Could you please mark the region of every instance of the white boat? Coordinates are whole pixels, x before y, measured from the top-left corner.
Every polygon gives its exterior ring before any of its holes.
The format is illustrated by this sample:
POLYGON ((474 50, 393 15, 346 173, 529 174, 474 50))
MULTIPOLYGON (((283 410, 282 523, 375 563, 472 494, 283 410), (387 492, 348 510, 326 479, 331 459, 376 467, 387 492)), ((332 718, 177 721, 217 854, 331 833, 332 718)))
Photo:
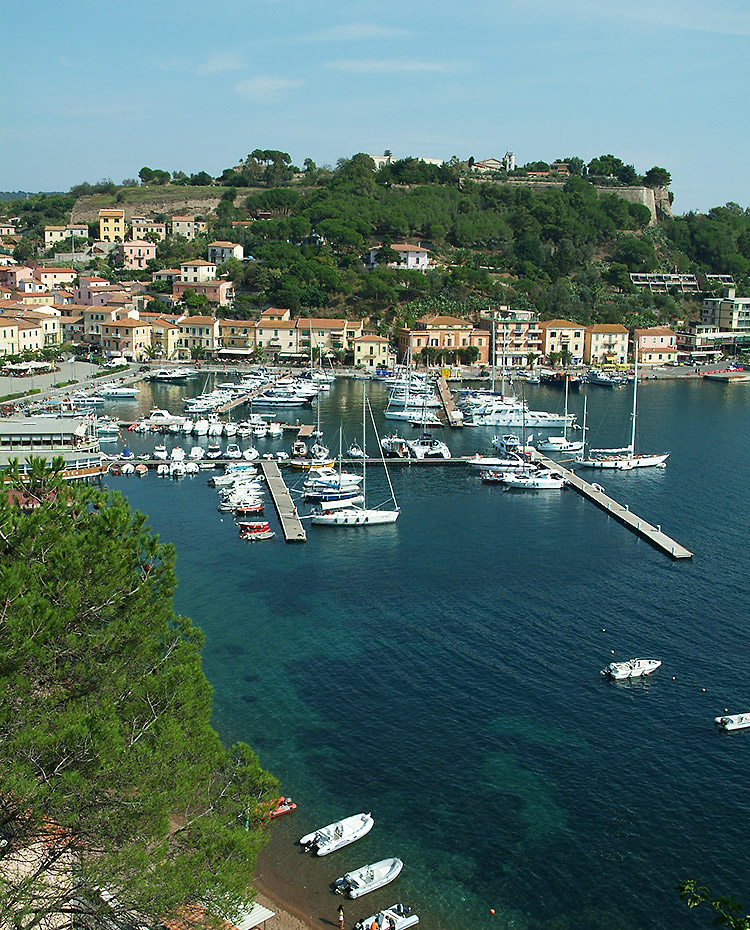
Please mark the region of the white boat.
POLYGON ((155 446, 154 451, 154 458, 158 460, 166 461, 168 458, 168 451, 166 446, 162 444, 155 446))
POLYGON ((277 437, 283 435, 283 429, 281 424, 277 421, 273 421, 268 424, 267 429, 268 435, 272 437, 277 437))
POLYGON ((103 386, 99 388, 99 394, 106 399, 111 399, 130 400, 135 399, 138 395, 139 389, 133 387, 115 386, 103 386))
POLYGON ((364 457, 365 453, 356 441, 348 447, 347 452, 347 456, 351 458, 355 458, 360 459, 364 457))
POLYGON ((407 930, 419 922, 419 917, 407 904, 397 903, 357 922, 353 930, 407 930))
POLYGON ((171 462, 184 462, 186 456, 184 450, 180 447, 175 447, 171 450, 170 457, 171 462))
POLYGON ((189 459, 193 461, 197 462, 204 458, 205 454, 205 450, 199 446, 195 446, 190 449, 189 455, 189 459))
POLYGON ((613 388, 619 386, 623 383, 623 379, 615 373, 611 372, 606 372, 592 367, 586 374, 586 383, 601 386, 613 388))
POLYGON ((394 857, 377 862, 347 873, 334 882, 334 888, 337 893, 355 899, 385 886, 397 878, 403 867, 403 861, 394 857))
MULTIPOLYGON (((364 500, 362 505, 354 505, 338 509, 328 510, 323 503, 311 516, 311 523, 318 525, 339 526, 363 526, 392 524, 397 521, 400 511, 395 498, 395 494, 385 460, 383 456, 382 461, 391 496, 392 508, 368 507, 367 498, 366 475, 366 467, 367 459, 363 457, 362 494, 364 500)), ((363 440, 366 445, 366 410, 369 406, 365 387, 363 383, 363 440)), ((370 417, 379 445, 380 441, 378 437, 371 407, 369 407, 370 417)))
POLYGON ((730 731, 741 729, 750 728, 750 713, 740 713, 742 714, 725 715, 714 718, 714 722, 721 728, 725 730, 730 731))
POLYGON ((602 671, 603 676, 618 680, 642 677, 650 674, 657 670, 662 664, 660 660, 637 658, 633 658, 624 662, 613 662, 608 664, 602 671))
POLYGON ((229 443, 226 448, 225 455, 226 459, 242 459, 242 452, 238 444, 234 443, 229 443))
POLYGON ((548 470, 529 470, 522 472, 505 474, 501 479, 501 483, 508 488, 523 490, 558 490, 563 488, 565 484, 565 478, 561 473, 548 470))
POLYGON ((302 837, 299 842, 308 851, 312 851, 319 856, 323 856, 352 843, 364 836, 372 829, 375 822, 370 812, 354 815, 319 829, 302 837))
POLYGON ((197 436, 204 435, 208 434, 209 425, 209 421, 204 418, 198 418, 194 423, 193 431, 197 436))
POLYGON ((206 457, 210 459, 217 459, 222 457, 222 449, 220 444, 216 443, 209 443, 206 454, 206 457))
POLYGON ((569 392, 569 379, 566 377, 565 388, 565 423, 562 436, 548 436, 547 438, 538 440, 537 447, 540 451, 560 453, 573 452, 579 452, 583 450, 585 443, 586 399, 584 397, 584 422, 583 439, 579 440, 570 440, 567 435, 568 396, 569 392))
POLYGON ((407 446, 412 457, 421 460, 428 458, 434 458, 451 459, 451 452, 448 446, 440 440, 436 439, 428 434, 423 434, 418 440, 407 440, 407 446))
POLYGON ((170 476, 176 479, 183 477, 187 474, 185 463, 182 461, 173 461, 169 468, 170 476))
POLYGON ((577 460, 577 464, 584 467, 617 470, 629 470, 646 467, 664 467, 669 453, 649 454, 635 453, 636 441, 637 398, 638 378, 638 348, 636 343, 634 353, 634 371, 631 437, 629 446, 623 449, 607 449, 591 450, 588 458, 583 455, 577 460))
POLYGON ((515 455, 501 457, 489 456, 483 456, 478 454, 466 461, 470 467, 479 469, 482 472, 499 472, 503 473, 522 472, 529 468, 529 463, 527 459, 519 455, 515 455))

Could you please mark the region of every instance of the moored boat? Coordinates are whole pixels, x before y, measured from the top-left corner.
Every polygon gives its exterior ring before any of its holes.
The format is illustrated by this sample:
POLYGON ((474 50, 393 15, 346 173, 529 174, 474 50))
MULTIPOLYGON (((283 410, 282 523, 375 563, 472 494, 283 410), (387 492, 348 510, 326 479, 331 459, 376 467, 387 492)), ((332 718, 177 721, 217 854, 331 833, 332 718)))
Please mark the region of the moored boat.
POLYGON ((618 680, 641 677, 651 674, 659 668, 662 664, 661 660, 638 658, 633 658, 624 662, 613 662, 608 664, 601 672, 603 676, 618 680))
POLYGON ((714 722, 722 729, 729 731, 741 729, 750 728, 750 713, 740 713, 742 714, 724 715, 714 718, 714 722))
POLYGON ((297 809, 297 804, 289 797, 281 796, 273 801, 264 817, 268 819, 274 819, 297 809))
POLYGON ((308 851, 312 851, 319 856, 323 856, 352 843, 364 836, 372 829, 374 822, 372 814, 368 812, 354 815, 314 831, 300 838, 300 844, 308 851))
POLYGON ((403 867, 403 861, 395 857, 382 860, 347 873, 334 882, 334 888, 336 892, 354 899, 383 887, 397 878, 403 867))

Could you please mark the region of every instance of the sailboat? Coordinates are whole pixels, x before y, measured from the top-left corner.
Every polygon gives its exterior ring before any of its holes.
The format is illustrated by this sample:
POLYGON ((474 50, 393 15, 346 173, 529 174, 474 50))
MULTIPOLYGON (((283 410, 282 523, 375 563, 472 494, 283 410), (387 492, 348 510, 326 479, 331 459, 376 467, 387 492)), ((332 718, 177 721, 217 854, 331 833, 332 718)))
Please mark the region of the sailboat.
MULTIPOLYGON (((338 507, 334 510, 326 509, 324 503, 311 517, 311 522, 318 525, 341 526, 358 526, 390 524, 395 523, 398 518, 400 511, 395 498, 395 494, 384 457, 382 461, 392 500, 392 508, 368 507, 366 478, 367 458, 363 460, 363 477, 361 486, 363 501, 361 505, 353 505, 342 507, 338 507)), ((364 384, 363 385, 363 442, 366 442, 366 413, 369 408, 370 417, 379 447, 380 443, 371 408, 368 401, 364 384)))
POLYGON ((665 467, 665 463, 670 453, 647 454, 635 452, 636 434, 638 371, 638 346, 636 341, 634 353, 634 376, 631 439, 628 447, 621 449, 607 449, 591 450, 588 458, 583 455, 577 460, 577 464, 586 467, 604 469, 627 470, 652 466, 665 467))
POLYGON ((565 392, 564 423, 562 436, 550 436, 537 442, 537 447, 540 451, 563 452, 579 452, 583 450, 585 435, 583 440, 570 440, 567 438, 568 416, 569 377, 566 371, 565 392))

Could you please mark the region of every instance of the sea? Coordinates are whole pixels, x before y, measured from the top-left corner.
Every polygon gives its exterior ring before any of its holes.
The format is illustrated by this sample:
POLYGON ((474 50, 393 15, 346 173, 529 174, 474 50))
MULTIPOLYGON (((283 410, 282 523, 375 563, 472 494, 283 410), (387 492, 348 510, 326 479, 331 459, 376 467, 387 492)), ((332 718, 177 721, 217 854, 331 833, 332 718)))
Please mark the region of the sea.
MULTIPOLYGON (((638 392, 638 449, 671 453, 666 468, 588 475, 616 499, 693 551, 693 560, 672 561, 573 491, 517 492, 486 485, 466 466, 394 467, 389 470, 401 514, 395 525, 345 529, 307 525, 308 543, 286 546, 269 499, 266 514, 277 536, 266 542, 243 543, 230 516, 220 513, 206 472, 181 480, 108 476, 106 483, 148 516, 151 529, 177 549, 176 607, 205 632, 204 671, 215 689, 213 723, 227 744, 245 740, 300 807, 274 823, 261 867, 310 918, 333 924, 337 903, 329 884, 347 871, 393 855, 406 863, 396 883, 346 906, 347 924, 400 900, 415 909, 425 930, 662 930, 707 926, 713 915, 686 909, 676 890, 681 880, 698 879, 716 894, 735 894, 750 910, 750 799, 746 782, 750 761, 750 732, 720 733, 712 721, 720 713, 750 711, 748 488, 750 476, 750 385, 705 382, 697 378, 643 381, 638 392), (311 830, 362 810, 372 812, 376 823, 368 837, 324 859, 303 854, 296 840, 311 830), (608 662, 635 656, 661 658, 663 667, 646 680, 610 682, 599 673, 608 662)), ((381 435, 402 424, 382 420, 387 390, 380 383, 341 378, 320 400, 320 426, 332 451, 362 438, 362 392, 366 389, 381 435)), ((632 387, 614 390, 592 386, 570 395, 570 410, 582 421, 585 396, 591 446, 625 446, 630 436, 632 387)), ((196 381, 187 386, 146 384, 136 403, 112 405, 112 411, 129 420, 155 405, 180 413, 182 397, 205 387, 196 381)), ((456 455, 490 451, 493 427, 440 431, 456 455)), ((563 395, 552 387, 526 385, 531 408, 561 411, 563 395)), ((368 504, 390 498, 382 467, 369 467, 368 504)), ((123 440, 136 454, 153 447, 154 439, 127 432, 123 440)), ((261 452, 290 448, 290 433, 282 439, 254 439, 261 452)), ((314 423, 315 409, 280 413, 280 418, 314 423)), ((375 452, 374 430, 368 424, 367 449, 375 452)), ((167 445, 196 443, 168 436, 167 445)), ((285 470, 291 488, 302 480, 285 470)))

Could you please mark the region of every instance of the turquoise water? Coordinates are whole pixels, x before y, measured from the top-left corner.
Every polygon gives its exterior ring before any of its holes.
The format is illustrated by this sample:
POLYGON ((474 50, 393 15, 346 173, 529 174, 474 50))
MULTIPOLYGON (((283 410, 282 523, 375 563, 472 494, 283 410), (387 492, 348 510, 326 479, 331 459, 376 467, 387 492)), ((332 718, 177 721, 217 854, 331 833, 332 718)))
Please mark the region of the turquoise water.
MULTIPOLYGON (((750 733, 719 734, 711 722, 716 713, 750 710, 750 671, 748 667, 746 494, 750 417, 748 386, 646 381, 639 393, 639 444, 644 451, 671 451, 668 468, 602 476, 605 489, 696 553, 693 562, 673 563, 571 491, 523 495, 484 485, 461 467, 391 469, 402 517, 394 526, 347 531, 310 526, 308 544, 242 543, 231 520, 219 514, 205 474, 178 482, 109 478, 178 550, 177 607, 205 630, 204 668, 215 689, 215 724, 226 741, 247 740, 301 808, 274 825, 268 867, 299 887, 299 901, 310 914, 332 917, 336 904, 327 883, 350 869, 393 854, 405 860, 404 872, 394 885, 346 907, 352 921, 398 899, 412 904, 426 929, 481 928, 669 928, 707 924, 680 903, 675 888, 691 876, 750 902, 746 840, 750 821, 744 781, 750 754, 750 733), (360 810, 372 810, 377 826, 357 844, 320 861, 301 855, 294 841, 309 830, 360 810), (664 667, 645 682, 607 683, 598 674, 604 663, 635 654, 662 658, 664 667)), ((592 445, 622 445, 628 439, 631 392, 590 388, 588 394, 592 445)), ((339 422, 344 422, 344 445, 361 436, 361 382, 341 382, 321 403, 324 434, 336 448, 339 422)), ((467 429, 443 435, 456 453, 487 450, 492 429, 467 429)), ((180 389, 170 385, 139 401, 179 409, 180 389)), ((527 393, 532 406, 559 410, 562 397, 538 386, 527 393)), ((383 470, 371 469, 367 481, 385 497, 383 470)), ((374 407, 382 406, 384 389, 369 384, 374 407)), ((584 390, 571 398, 571 408, 581 417, 584 390)), ((290 445, 257 439, 261 452, 290 445)), ((132 436, 134 452, 150 441, 132 436)))

